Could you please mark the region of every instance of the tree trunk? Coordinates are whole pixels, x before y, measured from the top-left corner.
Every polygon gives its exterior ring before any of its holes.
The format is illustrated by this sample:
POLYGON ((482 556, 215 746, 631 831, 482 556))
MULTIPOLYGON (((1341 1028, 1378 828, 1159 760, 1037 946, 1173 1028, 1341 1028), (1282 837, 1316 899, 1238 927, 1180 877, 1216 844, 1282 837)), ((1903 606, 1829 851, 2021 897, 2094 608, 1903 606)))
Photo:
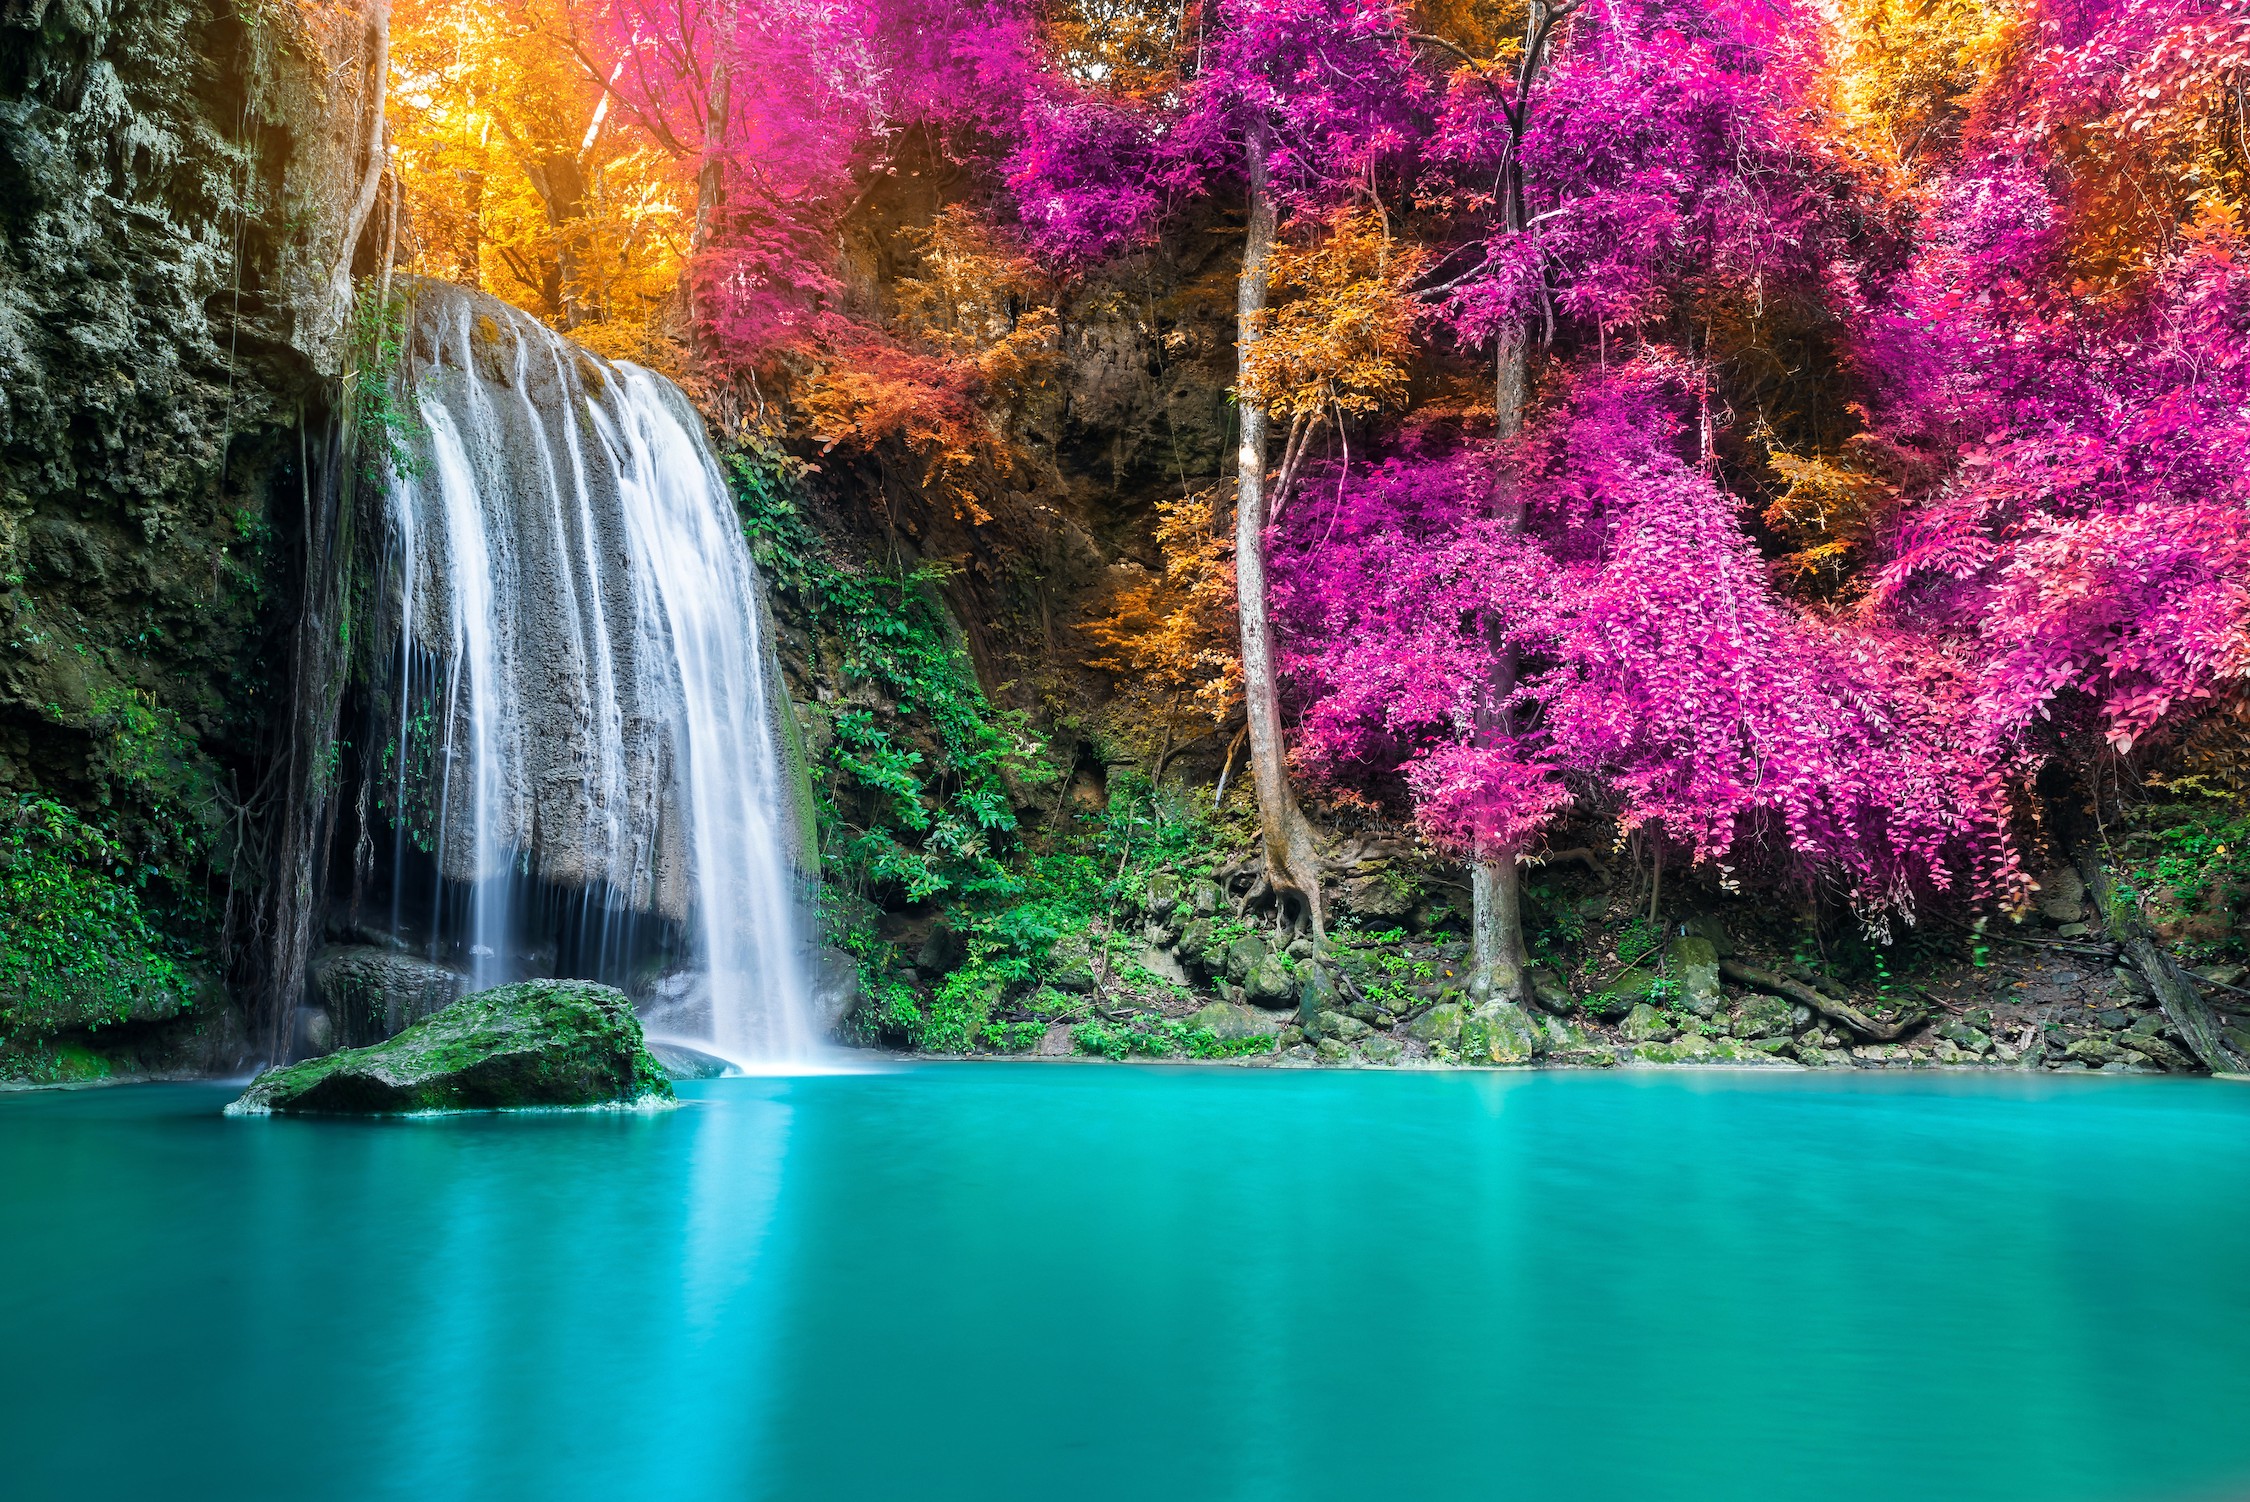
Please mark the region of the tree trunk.
POLYGON ((576 155, 563 151, 539 153, 526 164, 526 173, 543 206, 550 227, 556 232, 556 258, 551 268, 543 267, 542 295, 566 332, 588 321, 589 314, 581 255, 587 190, 584 172, 576 155))
POLYGON ((1267 412, 1248 395, 1247 370, 1267 303, 1270 257, 1276 235, 1276 212, 1266 179, 1264 139, 1255 130, 1247 146, 1248 228, 1238 286, 1238 368, 1242 373, 1236 516, 1236 575, 1250 768, 1259 813, 1269 881, 1285 908, 1294 900, 1318 938, 1325 938, 1325 914, 1321 891, 1321 865, 1309 824, 1295 799, 1286 772, 1265 572, 1264 533, 1267 522, 1265 479, 1267 412))
POLYGON ((706 105, 706 117, 690 247, 690 265, 680 282, 685 298, 691 347, 704 354, 707 333, 702 326, 702 310, 696 289, 696 273, 691 261, 706 247, 725 197, 724 142, 731 109, 731 80, 724 54, 714 63, 706 105))
POLYGON ((726 62, 723 58, 713 65, 710 87, 706 102, 706 116, 702 155, 697 178, 697 195, 691 247, 699 251, 707 242, 724 197, 724 141, 731 108, 731 80, 726 62))
MULTIPOLYGON (((1477 971, 1488 975, 1491 991, 1519 1000, 1524 995, 1528 958, 1522 926, 1520 850, 1487 844, 1480 846, 1471 865, 1472 961, 1477 971)), ((1495 386, 1495 444, 1503 446, 1520 434, 1527 387, 1528 331, 1521 319, 1504 325, 1497 338, 1495 386)), ((1521 488, 1511 459, 1497 453, 1490 503, 1491 515, 1512 528, 1523 523, 1521 488)), ((1516 667, 1513 651, 1502 650, 1495 682, 1488 686, 1480 733, 1490 736, 1507 732, 1505 700, 1515 687, 1516 667)))
MULTIPOLYGON (((1479 970, 1490 974, 1492 987, 1520 999, 1526 990, 1522 975, 1527 963, 1521 922, 1519 849, 1480 846, 1472 862, 1472 960, 1479 970)), ((1510 123, 1512 141, 1497 192, 1500 236, 1520 234, 1527 228, 1521 143, 1530 114, 1532 91, 1542 69, 1552 26, 1576 8, 1533 0, 1526 17, 1525 43, 1516 68, 1516 100, 1510 123)), ((1502 449, 1520 433, 1527 398, 1529 327, 1520 316, 1501 326, 1495 341, 1495 440, 1502 449)), ((1525 521, 1519 475, 1505 454, 1497 455, 1489 514, 1513 529, 1525 521)), ((1517 666, 1513 652, 1504 650, 1480 717, 1480 734, 1505 734, 1509 729, 1503 703, 1516 686, 1517 666)))

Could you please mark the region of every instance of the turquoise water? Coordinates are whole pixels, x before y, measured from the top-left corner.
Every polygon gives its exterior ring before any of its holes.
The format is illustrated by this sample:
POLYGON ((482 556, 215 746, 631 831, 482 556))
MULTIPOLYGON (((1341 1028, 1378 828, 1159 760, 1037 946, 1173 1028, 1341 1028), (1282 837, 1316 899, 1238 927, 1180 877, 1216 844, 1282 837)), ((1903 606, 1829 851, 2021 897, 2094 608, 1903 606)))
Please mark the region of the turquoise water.
POLYGON ((2250 1088, 2198 1081, 1649 1073, 1488 1076, 938 1064, 864 1076, 710 1082, 673 1113, 361 1122, 221 1119, 224 1088, 168 1086, 0 1097, 0 1496, 43 1497, 1286 1499, 2199 1499, 2250 1496, 2250 1088))

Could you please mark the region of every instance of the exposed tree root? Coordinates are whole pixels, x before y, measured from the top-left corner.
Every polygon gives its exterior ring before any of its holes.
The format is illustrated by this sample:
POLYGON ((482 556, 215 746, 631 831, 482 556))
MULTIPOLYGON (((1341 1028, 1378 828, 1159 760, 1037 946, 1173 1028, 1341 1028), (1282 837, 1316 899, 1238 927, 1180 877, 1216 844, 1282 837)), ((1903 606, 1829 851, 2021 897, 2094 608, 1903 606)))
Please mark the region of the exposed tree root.
POLYGON ((1876 1042, 1892 1042, 1924 1024, 1928 1013, 1918 1006, 1897 1020, 1886 1023, 1874 1021, 1847 1002, 1828 996, 1814 987, 1762 968, 1722 959, 1719 972, 1726 978, 1796 1001, 1876 1042))

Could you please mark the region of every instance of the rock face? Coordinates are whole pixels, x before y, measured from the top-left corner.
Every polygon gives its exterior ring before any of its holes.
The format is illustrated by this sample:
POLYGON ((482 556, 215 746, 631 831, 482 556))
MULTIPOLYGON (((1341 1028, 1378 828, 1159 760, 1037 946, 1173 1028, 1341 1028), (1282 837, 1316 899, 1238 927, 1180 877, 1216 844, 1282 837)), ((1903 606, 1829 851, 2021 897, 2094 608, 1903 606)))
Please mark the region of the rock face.
POLYGON ((1409 1025, 1410 1036, 1424 1043, 1452 1048, 1457 1047, 1460 1041, 1463 1022, 1463 1011, 1459 1003, 1443 1002, 1432 1006, 1409 1025))
POLYGON ((1280 1023, 1274 1017, 1237 1003, 1215 1001, 1201 1008, 1186 1019, 1189 1027, 1207 1029, 1219 1041, 1233 1041, 1251 1037, 1272 1037, 1280 1031, 1280 1023))
POLYGON ((1654 992, 1657 978, 1649 971, 1633 966, 1621 972, 1610 980, 1587 1001, 1587 1009, 1598 1016, 1615 1019, 1625 1015, 1654 992))
POLYGON ((825 947, 818 954, 812 980, 811 1000, 814 1024, 820 1035, 826 1037, 834 1035, 856 1008, 861 998, 861 982, 858 964, 848 952, 832 947, 825 947))
POLYGON ((334 1037, 347 1045, 371 1045, 453 1004, 470 988, 467 976, 410 955, 371 946, 339 946, 323 950, 315 957, 311 974, 313 996, 335 1030, 334 1037))
POLYGON ((1630 1041, 1660 1041, 1673 1037, 1676 1031, 1657 1009, 1644 1002, 1635 1004, 1619 1027, 1620 1036, 1630 1041))
POLYGON ((1720 983, 1719 958, 1715 945, 1708 939, 1694 934, 1674 939, 1667 947, 1667 966, 1671 976, 1680 987, 1684 1004, 1700 1018, 1709 1018, 1715 1014, 1723 998, 1720 983))
MULTIPOLYGON (((51 796, 99 820, 156 865, 184 869, 198 843, 214 838, 229 773, 243 790, 260 785, 286 654, 274 652, 276 622, 295 605, 307 498, 323 493, 336 375, 344 368, 354 280, 377 260, 386 4, 365 0, 310 6, 237 5, 226 0, 0 4, 0 588, 12 619, 30 624, 0 664, 0 792, 51 796)), ((240 1029, 205 1008, 197 1030, 213 1042, 240 1029)), ((230 1068, 240 1056, 231 1044, 209 1062, 230 1068)))
POLYGON ((1789 1035, 1793 1025, 1793 1012, 1790 1002, 1770 996, 1755 996, 1745 1001, 1737 1013, 1733 1027, 1734 1037, 1747 1039, 1789 1035))
POLYGON ((471 995, 382 1043, 267 1071, 228 1110, 230 1114, 390 1114, 407 1112, 617 1104, 673 1095, 665 1069, 647 1050, 628 998, 613 988, 586 981, 548 980, 521 983, 471 995))
POLYGON ((738 1071, 724 1059, 688 1045, 669 1040, 649 1040, 646 1046, 671 1080, 695 1080, 719 1078, 738 1071))

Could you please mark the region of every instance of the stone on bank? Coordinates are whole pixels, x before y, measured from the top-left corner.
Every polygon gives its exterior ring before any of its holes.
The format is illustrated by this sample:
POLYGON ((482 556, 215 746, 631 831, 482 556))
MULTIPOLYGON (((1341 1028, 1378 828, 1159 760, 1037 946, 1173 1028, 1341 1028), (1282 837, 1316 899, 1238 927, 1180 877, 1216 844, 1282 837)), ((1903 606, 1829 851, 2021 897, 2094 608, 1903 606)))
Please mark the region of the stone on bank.
POLYGON ((393 1114, 414 1112, 612 1105, 673 1098, 665 1069, 649 1051, 629 999, 617 989, 589 981, 539 979, 469 995, 384 1042, 268 1070, 230 1107, 229 1114, 393 1114))

